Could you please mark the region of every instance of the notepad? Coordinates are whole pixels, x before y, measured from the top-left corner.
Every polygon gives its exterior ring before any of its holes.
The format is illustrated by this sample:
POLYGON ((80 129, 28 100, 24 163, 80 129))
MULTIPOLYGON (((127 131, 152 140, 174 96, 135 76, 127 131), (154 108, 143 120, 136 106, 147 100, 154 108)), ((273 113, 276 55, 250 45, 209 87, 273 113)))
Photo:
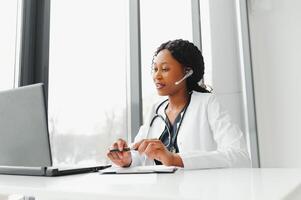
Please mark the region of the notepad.
POLYGON ((138 174, 157 173, 174 173, 178 168, 179 167, 171 166, 158 165, 154 165, 152 166, 138 166, 125 168, 117 167, 112 167, 102 170, 99 171, 100 174, 138 174))

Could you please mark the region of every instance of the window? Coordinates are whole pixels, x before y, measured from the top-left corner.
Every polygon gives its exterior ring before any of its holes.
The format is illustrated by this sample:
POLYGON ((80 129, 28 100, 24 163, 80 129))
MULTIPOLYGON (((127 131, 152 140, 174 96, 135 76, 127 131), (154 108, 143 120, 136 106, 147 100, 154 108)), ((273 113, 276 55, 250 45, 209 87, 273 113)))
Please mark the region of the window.
POLYGON ((126 91, 126 64, 127 27, 128 21, 127 17, 128 1, 120 0, 105 1, 91 0, 87 1, 73 0, 51 0, 50 29, 49 88, 48 113, 49 127, 54 157, 54 164, 69 164, 104 163, 106 159, 106 151, 111 143, 121 137, 127 139, 126 91))
POLYGON ((18 14, 20 9, 18 9, 18 0, 12 0, 10 1, 0 1, 0 27, 1 25, 0 39, 0 90, 9 89, 14 87, 15 67, 15 60, 17 60, 18 54, 16 54, 17 50, 16 46, 17 42, 16 38, 19 36, 18 18, 18 14))
POLYGON ((151 0, 153 1, 145 0, 141 0, 140 3, 141 13, 140 11, 141 19, 141 46, 142 76, 143 116, 145 116, 153 102, 160 99, 158 96, 152 81, 151 72, 151 65, 153 54, 158 46, 162 43, 170 40, 182 38, 187 40, 192 41, 192 26, 191 5, 191 1, 183 0, 151 0))

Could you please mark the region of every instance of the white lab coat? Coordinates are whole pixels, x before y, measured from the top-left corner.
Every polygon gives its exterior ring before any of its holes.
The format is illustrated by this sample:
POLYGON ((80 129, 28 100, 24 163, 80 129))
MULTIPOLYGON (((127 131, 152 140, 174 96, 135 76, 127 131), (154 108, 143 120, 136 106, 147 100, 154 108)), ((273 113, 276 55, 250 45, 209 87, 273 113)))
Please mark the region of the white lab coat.
MULTIPOLYGON (((177 142, 179 150, 179 154, 182 159, 185 169, 219 168, 228 167, 250 167, 250 160, 247 149, 245 140, 243 134, 237 125, 233 124, 229 115, 222 107, 213 94, 209 93, 205 93, 193 92, 191 96, 191 100, 184 117, 178 133, 177 142)), ((159 138, 165 127, 163 122, 157 118, 154 122, 151 128, 149 128, 150 123, 160 102, 154 105, 149 114, 148 118, 140 129, 135 139, 135 143, 145 138, 159 138)), ((149 159, 144 155, 139 155, 138 152, 132 152, 132 162, 131 166, 144 165, 155 165, 154 161, 149 159)), ((165 117, 166 117, 164 110, 166 106, 167 102, 160 107, 158 113, 165 117)))

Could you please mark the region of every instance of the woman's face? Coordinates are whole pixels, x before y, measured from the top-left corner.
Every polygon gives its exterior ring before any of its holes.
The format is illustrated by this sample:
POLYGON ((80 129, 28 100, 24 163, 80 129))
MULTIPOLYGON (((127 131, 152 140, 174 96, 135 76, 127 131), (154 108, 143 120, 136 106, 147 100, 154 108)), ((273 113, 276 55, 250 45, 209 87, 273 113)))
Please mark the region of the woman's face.
POLYGON ((183 66, 175 59, 172 56, 169 50, 165 49, 161 51, 160 51, 154 59, 152 70, 153 81, 154 81, 158 94, 162 96, 171 96, 175 94, 181 90, 186 90, 186 81, 184 81, 177 85, 174 83, 181 79, 185 75, 183 66))

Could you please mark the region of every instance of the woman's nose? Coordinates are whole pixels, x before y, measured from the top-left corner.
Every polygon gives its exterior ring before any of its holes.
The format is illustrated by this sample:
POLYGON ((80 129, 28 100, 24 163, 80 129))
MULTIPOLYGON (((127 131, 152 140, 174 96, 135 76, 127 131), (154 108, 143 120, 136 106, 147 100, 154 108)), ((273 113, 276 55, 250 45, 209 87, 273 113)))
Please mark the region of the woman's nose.
POLYGON ((162 71, 160 70, 158 70, 153 73, 153 78, 156 79, 162 78, 162 71))

